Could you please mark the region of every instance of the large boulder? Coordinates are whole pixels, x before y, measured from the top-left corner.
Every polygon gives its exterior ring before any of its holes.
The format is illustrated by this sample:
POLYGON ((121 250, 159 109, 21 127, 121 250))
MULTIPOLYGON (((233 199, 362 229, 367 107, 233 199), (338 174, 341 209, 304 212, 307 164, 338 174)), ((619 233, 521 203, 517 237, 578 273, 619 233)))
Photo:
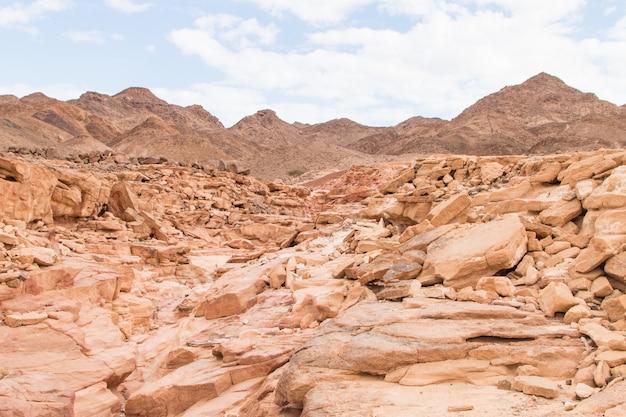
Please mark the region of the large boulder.
POLYGON ((0 217, 29 222, 39 220, 49 224, 53 222, 51 198, 57 182, 56 176, 46 168, 30 164, 14 159, 0 158, 0 206, 0 217))
POLYGON ((486 223, 471 225, 469 224, 453 229, 428 245, 426 259, 422 273, 419 277, 422 282, 443 281, 444 285, 459 289, 469 286, 475 287, 479 279, 484 276, 492 275, 501 270, 511 268, 517 264, 527 252, 527 237, 525 229, 517 216, 511 215, 486 223))

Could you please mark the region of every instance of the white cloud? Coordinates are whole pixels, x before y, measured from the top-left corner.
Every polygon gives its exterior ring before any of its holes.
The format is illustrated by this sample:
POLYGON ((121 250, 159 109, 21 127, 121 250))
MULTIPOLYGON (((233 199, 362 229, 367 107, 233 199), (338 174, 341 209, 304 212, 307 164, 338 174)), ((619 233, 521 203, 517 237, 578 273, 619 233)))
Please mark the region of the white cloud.
MULTIPOLYGON (((507 85, 516 84, 542 71, 557 75, 575 87, 595 92, 602 98, 608 99, 626 75, 626 68, 615 57, 623 55, 626 19, 614 27, 613 34, 620 41, 606 43, 596 40, 578 40, 571 35, 585 4, 584 0, 557 0, 547 3, 543 0, 473 0, 441 1, 377 0, 380 10, 417 17, 412 27, 404 31, 350 26, 344 23, 326 31, 311 31, 303 43, 286 51, 269 42, 244 42, 236 39, 250 39, 241 19, 230 16, 209 17, 197 20, 195 27, 171 31, 169 38, 184 54, 199 56, 206 65, 223 73, 222 83, 232 90, 251 91, 263 95, 271 108, 285 107, 284 114, 295 114, 295 109, 307 109, 307 117, 332 114, 327 109, 337 110, 333 117, 356 114, 356 121, 380 124, 396 124, 411 114, 452 118, 480 98, 507 85)), ((253 0, 266 9, 305 14, 305 2, 298 2, 253 0)), ((372 2, 356 0, 347 3, 347 10, 372 2)), ((304 20, 315 21, 317 15, 313 12, 304 20)), ((338 5, 335 16, 346 17, 338 5)))
POLYGON ((69 38, 72 42, 77 43, 82 43, 103 44, 109 39, 116 41, 121 41, 124 39, 123 35, 116 33, 106 34, 98 30, 82 31, 73 30, 65 32, 65 36, 69 38))
POLYGON ((207 15, 197 19, 195 22, 196 27, 225 42, 238 48, 250 47, 256 45, 269 45, 273 43, 279 31, 278 27, 273 23, 266 26, 261 25, 255 18, 245 20, 237 16, 226 14, 219 14, 215 15, 207 15))
POLYGON ((94 30, 90 31, 69 31, 64 34, 73 42, 76 43, 88 43, 101 44, 105 43, 106 37, 101 31, 94 30))
POLYGON ((0 85, 0 95, 9 94, 21 97, 31 94, 35 92, 40 92, 46 95, 46 96, 60 100, 68 100, 77 98, 88 89, 83 86, 79 86, 69 83, 58 83, 39 85, 32 85, 24 83, 16 83, 12 85, 0 85))
POLYGON ((145 11, 154 5, 151 3, 136 3, 132 0, 105 0, 105 4, 109 7, 116 10, 129 14, 141 12, 145 11))
POLYGON ((155 53, 157 50, 156 46, 152 44, 151 44, 146 47, 146 50, 151 53, 155 53))
POLYGON ((167 102, 185 106, 196 104, 200 105, 215 116, 227 127, 231 126, 247 115, 253 114, 258 110, 270 107, 263 94, 259 90, 236 87, 232 87, 215 83, 200 83, 192 85, 185 89, 177 90, 162 88, 156 88, 150 89, 154 94, 167 102))
POLYGON ((357 9, 364 6, 375 2, 377 0, 299 0, 295 1, 291 0, 246 0, 258 5, 263 9, 269 11, 275 16, 279 16, 286 12, 293 14, 300 19, 313 24, 321 24, 336 23, 344 19, 357 9))
POLYGON ((42 18, 49 12, 59 12, 67 9, 73 7, 73 2, 69 0, 38 0, 27 4, 23 2, 15 2, 8 6, 0 7, 0 27, 9 28, 14 28, 28 31, 32 33, 37 33, 37 30, 31 23, 42 18))

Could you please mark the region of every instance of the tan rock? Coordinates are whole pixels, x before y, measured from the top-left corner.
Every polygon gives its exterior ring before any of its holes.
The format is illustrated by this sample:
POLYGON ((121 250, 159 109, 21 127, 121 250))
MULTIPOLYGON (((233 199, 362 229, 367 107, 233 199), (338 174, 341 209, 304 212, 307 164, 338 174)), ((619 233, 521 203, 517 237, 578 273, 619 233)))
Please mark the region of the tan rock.
POLYGON ((440 237, 427 247, 427 258, 422 273, 419 278, 422 283, 431 277, 443 280, 444 284, 459 289, 468 286, 474 286, 482 276, 492 275, 501 270, 511 268, 516 265, 526 253, 527 239, 525 229, 516 216, 505 216, 504 218, 487 223, 466 226, 458 228, 440 237))
POLYGON ((592 315, 591 309, 585 305, 578 304, 568 309, 563 318, 563 322, 567 324, 579 322, 582 319, 591 317, 592 315))
POLYGON ((588 398, 592 395, 594 394, 594 388, 586 384, 582 383, 578 383, 575 387, 575 391, 577 399, 583 399, 588 398))
POLYGON ((51 204, 52 210, 55 216, 79 217, 83 218, 91 216, 96 216, 109 199, 110 192, 111 188, 108 181, 98 178, 94 173, 87 170, 77 170, 61 168, 56 168, 56 175, 58 179, 57 185, 51 198, 51 204))
POLYGON ((44 312, 30 312, 26 313, 7 314, 4 321, 7 326, 11 327, 15 327, 32 325, 40 323, 48 318, 48 314, 44 312))
POLYGON ((505 167, 501 164, 497 162, 489 162, 481 166, 480 175, 483 184, 490 184, 498 178, 502 176, 504 172, 505 167))
POLYGON ((0 204, 0 215, 6 218, 28 222, 39 219, 48 224, 53 223, 53 217, 51 205, 51 197, 57 183, 57 178, 52 172, 45 168, 23 162, 19 160, 0 157, 0 194, 2 198, 0 204))
POLYGON ((613 288, 610 283, 607 277, 601 276, 592 281, 591 285, 589 289, 594 295, 594 296, 602 298, 607 296, 613 293, 613 288))
POLYGON ((500 379, 507 374, 506 367, 491 366, 489 361, 474 359, 459 359, 436 362, 420 363, 409 366, 406 370, 403 377, 397 382, 401 385, 418 386, 422 386, 447 382, 466 382, 481 385, 495 384, 500 379))
POLYGON ((438 204, 431 209, 426 218, 433 226, 437 227, 451 222, 455 218, 462 215, 470 206, 471 202, 471 197, 465 192, 452 196, 447 200, 438 204))
POLYGON ((539 305, 542 311, 549 317, 554 317, 557 312, 567 312, 572 307, 578 304, 578 302, 567 285, 560 282, 551 282, 548 286, 541 291, 539 298, 539 305))
POLYGON ((604 299, 601 306, 602 310, 606 312, 610 321, 615 322, 622 319, 626 318, 625 314, 626 312, 626 295, 617 293, 615 296, 608 297, 604 299))
POLYGON ((606 362, 602 360, 598 362, 594 371, 594 381, 597 387, 604 387, 607 383, 611 376, 610 366, 606 362))
POLYGON ((618 254, 609 258, 606 262, 604 268, 605 273, 610 277, 617 280, 622 283, 626 284, 626 252, 619 252, 618 254))
POLYGON ((201 359, 177 369, 160 379, 144 385, 129 397, 125 407, 126 415, 130 417, 151 416, 171 416, 179 414, 197 402, 217 397, 232 385, 231 375, 228 368, 212 368, 212 360, 201 359))
POLYGON ((242 276, 241 271, 236 269, 228 272, 221 276, 213 285, 195 310, 195 317, 202 316, 209 319, 239 314, 244 312, 256 303, 256 295, 263 291, 266 285, 262 277, 263 273, 269 268, 273 267, 280 262, 276 261, 272 265, 264 265, 248 269, 242 276))
POLYGON ((40 373, 28 373, 12 371, 0 380, 0 415, 6 416, 43 417, 75 417, 74 406, 75 396, 74 392, 67 384, 51 375, 40 373))
POLYGON ((74 411, 74 417, 114 417, 118 416, 121 409, 121 404, 120 399, 109 390, 105 382, 102 382, 83 389, 76 392, 74 411))
POLYGON ((623 208, 626 204, 626 167, 621 166, 614 169, 610 176, 605 179, 602 184, 593 191, 584 201, 584 208, 588 209, 617 208, 623 208))
POLYGON ((612 237, 608 236, 601 237, 596 237, 592 238, 587 247, 581 251, 575 262, 575 271, 583 273, 589 272, 601 265, 605 261, 618 253, 619 249, 626 239, 621 236, 612 237))
POLYGON ((535 395, 547 398, 555 398, 559 395, 560 389, 558 383, 549 379, 538 376, 517 376, 514 380, 512 387, 512 389, 522 392, 529 395, 535 395))
POLYGON ((480 278, 476 286, 476 290, 483 290, 492 291, 503 297, 511 297, 515 295, 515 287, 509 278, 504 276, 488 276, 480 278))
POLYGON ((577 199, 573 199, 568 201, 564 200, 560 200, 554 204, 553 204, 547 209, 542 211, 539 216, 539 220, 544 223, 551 226, 561 227, 582 214, 582 207, 580 201, 577 199))
POLYGON ((588 322, 580 324, 580 332, 590 337, 598 347, 605 347, 622 350, 626 350, 626 345, 624 336, 617 332, 612 331, 595 322, 588 322))
POLYGON ((20 248, 15 248, 10 251, 10 255, 15 258, 24 257, 32 257, 33 261, 37 264, 41 266, 50 266, 54 264, 57 260, 57 256, 53 249, 46 248, 42 247, 22 247, 20 248))

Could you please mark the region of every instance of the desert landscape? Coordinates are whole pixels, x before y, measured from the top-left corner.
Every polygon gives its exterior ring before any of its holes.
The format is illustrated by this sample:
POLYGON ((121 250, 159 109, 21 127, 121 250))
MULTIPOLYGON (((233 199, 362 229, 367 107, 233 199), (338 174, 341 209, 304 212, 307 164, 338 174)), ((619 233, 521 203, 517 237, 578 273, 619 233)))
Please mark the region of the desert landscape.
POLYGON ((518 85, 506 87, 482 99, 451 120, 413 117, 393 127, 370 127, 342 118, 319 124, 287 123, 271 110, 262 110, 227 128, 201 106, 180 107, 161 100, 146 89, 133 87, 111 96, 88 91, 76 100, 60 101, 38 93, 0 98, 0 416, 77 417, 437 416, 614 417, 626 415, 626 109, 569 86, 556 77, 543 72, 518 85))

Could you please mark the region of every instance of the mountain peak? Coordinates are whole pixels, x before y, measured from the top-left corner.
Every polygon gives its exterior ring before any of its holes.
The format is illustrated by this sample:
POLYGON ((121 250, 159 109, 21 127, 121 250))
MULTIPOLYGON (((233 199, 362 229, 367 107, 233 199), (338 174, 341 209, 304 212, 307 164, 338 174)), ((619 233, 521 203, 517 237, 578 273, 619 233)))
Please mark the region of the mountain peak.
POLYGON ((113 96, 114 98, 130 100, 140 102, 164 102, 152 93, 149 89, 141 87, 130 87, 118 93, 113 96))

